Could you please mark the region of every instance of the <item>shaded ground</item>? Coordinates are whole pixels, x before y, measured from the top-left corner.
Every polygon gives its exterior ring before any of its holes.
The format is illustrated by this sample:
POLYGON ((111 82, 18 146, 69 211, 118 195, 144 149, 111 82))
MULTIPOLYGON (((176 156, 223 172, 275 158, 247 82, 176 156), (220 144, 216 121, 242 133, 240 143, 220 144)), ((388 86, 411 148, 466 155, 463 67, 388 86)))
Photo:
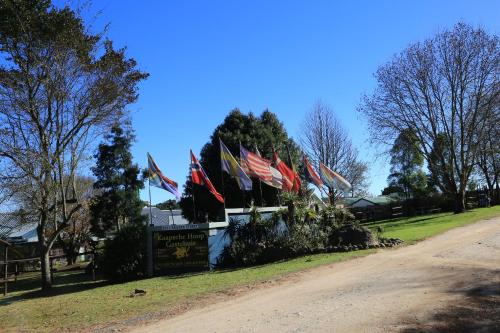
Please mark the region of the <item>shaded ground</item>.
POLYGON ((382 252, 363 258, 319 268, 297 275, 294 280, 269 288, 257 290, 231 300, 196 309, 170 319, 162 320, 148 326, 136 328, 134 332, 321 332, 329 331, 342 332, 500 332, 500 217, 455 229, 412 246, 382 252))

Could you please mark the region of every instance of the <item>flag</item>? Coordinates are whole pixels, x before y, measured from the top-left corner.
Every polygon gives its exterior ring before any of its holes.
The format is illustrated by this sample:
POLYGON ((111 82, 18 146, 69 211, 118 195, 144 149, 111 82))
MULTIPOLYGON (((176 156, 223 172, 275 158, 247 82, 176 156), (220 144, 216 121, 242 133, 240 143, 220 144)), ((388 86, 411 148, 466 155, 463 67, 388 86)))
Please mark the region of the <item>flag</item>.
POLYGON ((209 191, 214 195, 216 199, 222 203, 224 203, 224 199, 221 194, 217 192, 217 191, 213 185, 204 171, 201 165, 194 155, 191 150, 191 167, 190 165, 191 173, 191 178, 193 183, 202 186, 206 186, 209 191))
POLYGON ((244 191, 248 191, 252 190, 252 181, 241 167, 236 160, 232 155, 229 150, 223 143, 219 138, 220 146, 220 150, 221 164, 222 170, 226 171, 226 172, 236 180, 239 186, 240 190, 244 191))
POLYGON ((276 169, 271 166, 270 165, 270 170, 272 175, 272 179, 270 182, 266 181, 263 181, 264 183, 268 185, 276 188, 281 189, 283 188, 283 177, 281 173, 276 169))
POLYGON ((287 151, 287 153, 289 161, 290 166, 294 174, 293 183, 293 191, 297 193, 299 192, 301 185, 301 181, 299 176, 294 166, 291 156, 288 144, 286 145, 287 151))
POLYGON ((305 154, 304 153, 303 158, 306 174, 310 181, 316 185, 320 190, 323 185, 323 182, 318 174, 308 160, 305 154))
MULTIPOLYGON (((276 188, 281 189, 283 188, 283 177, 281 173, 276 169, 270 165, 269 166, 269 167, 272 177, 271 181, 269 181, 263 180, 264 183, 268 185, 276 188)), ((258 157, 262 157, 257 147, 255 147, 256 149, 256 154, 258 157)), ((271 163, 270 160, 269 163, 271 163)))
POLYGON ((176 199, 180 201, 180 194, 178 191, 178 184, 165 176, 163 174, 149 153, 147 153, 148 159, 149 177, 149 181, 151 185, 164 189, 175 195, 176 199))
POLYGON ((274 156, 274 160, 276 167, 281 174, 283 179, 282 186, 283 190, 288 191, 294 191, 294 183, 295 175, 294 171, 289 168, 279 157, 277 153, 274 150, 273 158, 274 156))
POLYGON ((320 163, 320 176, 327 186, 331 188, 335 188, 345 192, 351 189, 351 186, 349 182, 348 182, 341 176, 337 173, 333 171, 326 166, 322 163, 320 163))
POLYGON ((271 162, 261 157, 257 154, 252 153, 246 149, 240 144, 240 159, 241 165, 245 172, 252 177, 258 178, 263 181, 271 182, 273 177, 270 169, 271 162))

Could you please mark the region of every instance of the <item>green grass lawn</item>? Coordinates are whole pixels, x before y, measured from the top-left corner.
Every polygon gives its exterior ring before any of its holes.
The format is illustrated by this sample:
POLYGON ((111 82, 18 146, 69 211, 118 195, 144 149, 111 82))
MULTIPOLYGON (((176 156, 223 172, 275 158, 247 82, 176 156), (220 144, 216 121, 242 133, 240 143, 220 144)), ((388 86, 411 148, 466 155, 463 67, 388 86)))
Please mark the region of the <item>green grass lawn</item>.
POLYGON ((472 210, 461 214, 445 213, 407 218, 401 218, 389 220, 379 221, 369 224, 363 224, 373 230, 377 226, 382 226, 384 230, 383 236, 391 238, 399 238, 408 243, 412 243, 436 235, 452 228, 466 225, 480 220, 489 218, 500 215, 500 206, 488 208, 484 208, 472 210))
MULTIPOLYGON (((43 294, 38 291, 38 274, 28 275, 10 288, 14 291, 4 298, 0 296, 0 331, 33 331, 40 332, 47 331, 76 330, 102 323, 117 322, 150 313, 165 311, 176 305, 203 298, 210 297, 210 294, 281 277, 290 273, 366 255, 375 250, 365 250, 356 252, 323 254, 303 257, 287 261, 249 268, 227 271, 210 272, 172 277, 160 277, 120 284, 107 284, 103 281, 89 281, 89 277, 84 275, 81 270, 56 273, 54 290, 49 294, 43 294), (138 297, 128 297, 136 288, 146 290, 148 294, 138 297)), ((383 225, 385 231, 383 236, 400 238, 408 242, 413 242, 445 231, 451 228, 463 225, 487 218, 500 215, 500 206, 492 208, 479 209, 459 215, 447 214, 439 214, 406 219, 398 219, 378 222, 369 226, 383 225)))

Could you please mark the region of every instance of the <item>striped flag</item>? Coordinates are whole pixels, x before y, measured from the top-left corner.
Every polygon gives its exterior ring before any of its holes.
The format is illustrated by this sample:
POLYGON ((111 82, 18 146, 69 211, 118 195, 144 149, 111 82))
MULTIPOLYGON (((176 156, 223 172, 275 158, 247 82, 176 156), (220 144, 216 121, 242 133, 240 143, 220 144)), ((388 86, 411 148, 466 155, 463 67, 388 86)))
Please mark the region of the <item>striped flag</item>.
POLYGON ((331 188, 335 188, 340 190, 344 192, 348 191, 352 188, 351 187, 350 183, 337 173, 333 171, 326 166, 322 163, 320 163, 320 176, 327 186, 331 188))
POLYGON ((192 151, 190 151, 191 157, 191 163, 190 167, 191 171, 191 178, 193 183, 202 186, 206 186, 209 191, 214 195, 216 199, 222 203, 224 203, 224 199, 221 194, 217 191, 209 179, 198 160, 197 160, 192 151))
POLYGON ((165 176, 163 174, 149 153, 147 153, 148 158, 149 180, 151 185, 164 189, 175 195, 176 199, 180 201, 180 194, 178 191, 178 184, 165 176))
MULTIPOLYGON (((266 181, 262 181, 266 184, 270 186, 274 187, 278 189, 282 189, 283 187, 283 177, 281 173, 276 169, 270 165, 269 167, 272 175, 272 179, 270 182, 266 181)), ((256 155, 260 157, 262 157, 260 152, 256 146, 256 155)))
POLYGON ((246 149, 240 144, 240 159, 241 165, 245 172, 252 177, 258 178, 264 182, 268 182, 272 181, 272 174, 270 168, 271 162, 261 157, 257 154, 252 153, 246 149))
POLYGON ((276 152, 274 152, 273 156, 276 167, 279 171, 281 174, 283 178, 283 184, 282 186, 283 190, 288 191, 292 191, 296 190, 294 188, 295 172, 292 170, 281 160, 276 152))
POLYGON ((288 143, 286 146, 288 159, 290 167, 294 174, 293 183, 293 191, 297 193, 298 193, 301 187, 301 182, 300 177, 296 171, 296 169, 293 163, 289 148, 288 143))
POLYGON ((303 159, 305 167, 306 173, 306 174, 311 182, 315 184, 320 190, 323 185, 323 182, 318 174, 308 160, 305 154, 303 154, 303 159))
POLYGON ((232 155, 229 150, 223 143, 219 138, 220 146, 221 164, 222 170, 226 171, 230 175, 238 182, 239 188, 243 191, 248 191, 252 190, 252 181, 241 167, 236 160, 232 155))

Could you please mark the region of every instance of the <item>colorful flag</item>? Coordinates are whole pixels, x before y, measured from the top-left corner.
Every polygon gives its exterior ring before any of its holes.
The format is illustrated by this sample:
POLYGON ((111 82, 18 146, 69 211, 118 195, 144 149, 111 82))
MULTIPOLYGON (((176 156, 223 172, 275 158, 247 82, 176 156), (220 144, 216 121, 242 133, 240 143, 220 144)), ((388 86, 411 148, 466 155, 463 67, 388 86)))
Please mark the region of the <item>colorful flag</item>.
POLYGON ((221 167, 225 171, 236 180, 239 186, 240 190, 244 191, 248 191, 252 190, 252 181, 241 167, 236 160, 232 155, 229 150, 223 143, 219 138, 220 145, 221 167))
POLYGON ((326 166, 322 163, 320 163, 320 176, 327 186, 331 188, 335 188, 345 192, 351 189, 351 186, 349 182, 348 182, 341 176, 337 173, 333 171, 326 166))
POLYGON ((273 156, 276 167, 281 174, 283 178, 282 186, 283 190, 288 191, 295 191, 294 186, 295 172, 288 167, 279 157, 275 150, 273 156))
MULTIPOLYGON (((276 188, 281 189, 283 188, 283 177, 281 173, 276 169, 270 165, 269 167, 272 175, 272 180, 270 181, 263 181, 264 183, 268 185, 276 188)), ((258 157, 262 157, 257 147, 256 148, 256 154, 258 157)))
POLYGON ((222 203, 224 203, 224 199, 220 193, 218 193, 206 174, 201 165, 194 155, 192 151, 190 151, 191 157, 191 178, 193 183, 202 186, 206 186, 209 191, 214 195, 216 199, 222 203))
POLYGON ((244 170, 249 176, 258 178, 262 181, 266 182, 272 182, 272 174, 270 168, 271 162, 261 157, 257 154, 252 153, 246 149, 240 144, 240 159, 241 165, 244 170))
POLYGON ((264 183, 268 185, 276 188, 281 189, 283 188, 283 177, 281 173, 276 169, 271 166, 270 165, 270 170, 272 174, 272 179, 270 182, 266 181, 263 181, 264 183))
POLYGON ((288 160, 289 160, 289 164, 291 168, 294 173, 293 184, 293 191, 297 193, 299 192, 301 186, 301 182, 300 177, 296 171, 295 167, 292 160, 288 144, 286 146, 287 150, 288 160))
POLYGON ((149 153, 147 153, 148 158, 149 176, 149 181, 151 185, 161 188, 168 191, 173 194, 174 194, 178 201, 181 198, 180 194, 178 191, 178 184, 165 176, 163 174, 149 153))
POLYGON ((308 160, 305 154, 303 154, 303 159, 305 167, 306 173, 306 175, 312 183, 314 183, 320 190, 323 185, 323 182, 318 174, 308 160))

